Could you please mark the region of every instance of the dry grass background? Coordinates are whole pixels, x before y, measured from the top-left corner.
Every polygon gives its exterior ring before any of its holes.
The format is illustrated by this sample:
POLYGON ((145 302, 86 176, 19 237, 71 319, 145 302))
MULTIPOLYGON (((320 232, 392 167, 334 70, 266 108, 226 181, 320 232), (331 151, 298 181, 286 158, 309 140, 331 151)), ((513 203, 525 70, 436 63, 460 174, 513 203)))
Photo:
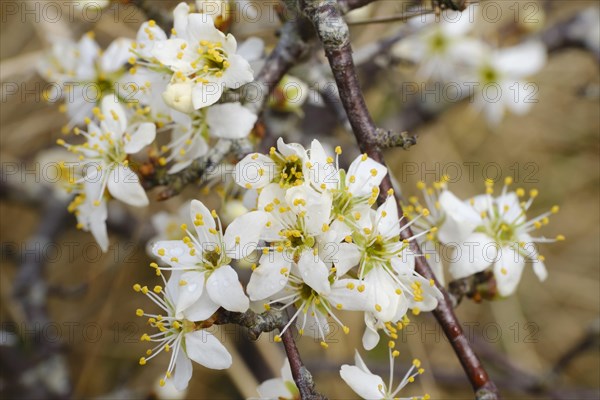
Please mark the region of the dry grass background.
MULTIPOLYGON (((508 116, 494 132, 487 127, 481 116, 473 113, 468 104, 458 104, 431 123, 416 130, 420 137, 419 145, 408 151, 389 150, 388 161, 405 194, 415 193, 414 184, 419 179, 434 180, 434 175, 422 176, 427 171, 442 171, 451 163, 462 165, 463 178, 450 187, 465 198, 483 189, 483 167, 495 162, 505 175, 514 175, 516 165, 522 177, 516 179, 518 186, 540 189, 540 195, 531 210, 533 216, 558 203, 562 210, 543 231, 546 236, 565 234, 567 241, 542 247, 550 277, 544 283, 538 282, 530 269, 526 269, 517 294, 508 300, 476 304, 466 301, 456 310, 460 319, 468 323, 480 322, 476 337, 494 336, 496 327, 501 333, 499 340, 487 342, 525 371, 542 376, 587 330, 600 313, 599 238, 599 113, 597 97, 590 98, 580 95, 583 87, 599 90, 598 65, 593 56, 583 50, 567 49, 551 55, 548 63, 534 79, 539 85, 539 101, 526 117, 508 116), (473 179, 467 179, 466 162, 478 162, 473 179), (527 343, 528 322, 535 331, 532 343, 527 343), (407 174, 407 163, 417 166, 417 174, 407 174), (523 181, 524 175, 532 171, 531 181, 523 181)), ((164 359, 155 360, 142 368, 136 362, 146 348, 136 342, 144 327, 134 316, 136 308, 151 306, 131 290, 133 282, 156 283, 140 240, 148 235, 148 216, 159 207, 176 210, 180 200, 174 199, 146 210, 135 210, 136 217, 145 222, 127 237, 111 234, 111 252, 101 257, 82 251, 93 244, 93 238, 76 230, 74 222, 56 240, 64 256, 48 264, 47 274, 49 283, 68 286, 89 283, 89 288, 77 298, 49 298, 49 314, 61 331, 76 398, 101 396, 142 397, 150 391, 166 364, 164 359), (69 243, 79 243, 71 257, 65 256, 69 243), (98 328, 102 332, 97 340, 85 340, 98 328), (70 339, 67 334, 69 323, 77 323, 70 339)), ((65 24, 34 23, 11 16, 2 16, 0 52, 3 97, 0 111, 2 164, 24 159, 31 164, 39 151, 53 147, 65 119, 55 107, 47 105, 34 95, 5 97, 5 82, 17 82, 33 92, 44 86, 32 67, 41 50, 47 47, 48 31, 70 30, 76 37, 93 27, 101 44, 106 45, 116 35, 133 36, 143 16, 136 14, 138 24, 114 23, 112 13, 95 24, 79 20, 65 24)), ((431 393, 434 398, 468 398, 472 395, 465 380, 460 377, 460 366, 430 316, 424 315, 414 318, 422 330, 403 336, 400 361, 418 357, 444 374, 457 376, 462 389, 436 381, 428 372, 409 388, 408 394, 431 393)), ((256 346, 266 365, 234 363, 235 369, 222 373, 196 367, 187 398, 233 398, 253 395, 254 379, 249 370, 258 370, 262 377, 277 373, 284 356, 279 346, 264 336, 256 346)), ((6 244, 22 244, 34 233, 41 217, 41 208, 4 196, 0 202, 0 232, 3 244, 1 275, 2 304, 0 314, 3 323, 20 322, 21 311, 11 298, 11 284, 19 263, 6 252, 6 244)), ((317 386, 331 398, 350 398, 354 396, 338 377, 338 365, 352 360, 352 348, 360 348, 361 318, 350 318, 350 336, 337 335, 340 341, 326 352, 306 338, 299 343, 308 366, 316 371, 317 386)), ((388 124, 403 105, 394 100, 409 70, 404 67, 385 71, 366 95, 370 107, 378 120, 388 124)), ((600 388, 600 361, 596 346, 572 362, 563 374, 555 378, 562 384, 586 388, 600 388)), ((590 1, 552 1, 545 23, 550 24, 596 2, 590 1)), ((396 24, 353 28, 353 39, 363 44, 392 31, 396 24)), ((387 358, 376 352, 368 360, 386 369, 387 358)), ((235 334, 224 333, 225 343, 233 349, 235 334)), ((273 44, 272 30, 263 29, 258 33, 273 44)), ((505 398, 531 398, 506 390, 505 398)), ((389 2, 369 11, 380 16, 389 2)), ((191 197, 203 196, 193 187, 185 193, 191 197)), ((498 372, 494 362, 486 361, 493 373, 498 372)))

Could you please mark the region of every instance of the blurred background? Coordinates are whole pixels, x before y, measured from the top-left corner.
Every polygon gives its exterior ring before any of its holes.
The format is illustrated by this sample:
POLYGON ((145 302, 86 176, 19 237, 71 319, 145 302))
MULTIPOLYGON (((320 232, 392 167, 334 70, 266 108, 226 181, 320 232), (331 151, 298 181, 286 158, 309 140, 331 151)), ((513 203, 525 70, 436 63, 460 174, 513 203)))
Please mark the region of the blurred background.
MULTIPOLYGON (((493 2, 501 12, 500 18, 477 24, 473 34, 503 48, 535 35, 548 46, 548 62, 531 80, 538 85, 537 102, 525 116, 507 115, 498 126, 490 126, 467 100, 444 105, 420 94, 405 96, 406 82, 416 82, 416 67, 384 50, 368 57, 360 66, 367 103, 380 126, 419 135, 419 143, 408 151, 392 149, 385 156, 403 196, 418 195, 416 181, 434 182, 446 174, 451 176, 450 190, 464 198, 483 192, 485 178, 500 180, 511 175, 517 186, 540 191, 529 213, 537 216, 557 203, 562 209, 543 230, 544 236, 566 235, 566 241, 541 245, 550 277, 542 284, 527 267, 517 293, 509 299, 476 303, 466 298, 455 310, 471 341, 506 398, 594 399, 600 397, 599 316, 600 309, 599 152, 599 51, 589 42, 600 41, 600 33, 587 25, 590 19, 598 25, 598 3, 594 1, 508 1, 493 2), (591 39, 586 41, 572 32, 583 30, 591 39)), ((134 283, 157 284, 145 246, 154 233, 150 216, 163 209, 174 214, 187 199, 198 198, 220 208, 222 198, 197 186, 189 187, 181 196, 137 210, 111 203, 109 220, 110 252, 101 254, 90 234, 76 230, 74 217, 65 211, 65 203, 51 183, 57 172, 48 166, 66 120, 58 105, 43 101, 44 82, 34 67, 51 44, 47 39, 53 35, 70 35, 76 39, 91 29, 102 47, 120 36, 134 38, 138 27, 148 17, 131 2, 113 3, 96 16, 84 15, 64 2, 2 2, 0 46, 1 107, 0 112, 2 179, 0 189, 0 231, 2 246, 0 328, 0 393, 3 398, 174 398, 175 394, 157 391, 157 381, 166 367, 167 358, 158 358, 142 368, 137 364, 146 347, 138 342, 145 326, 135 315, 136 308, 151 306, 131 289, 134 283)), ((258 383, 278 375, 285 353, 266 333, 254 344, 235 326, 224 326, 214 331, 232 353, 235 365, 223 373, 197 366, 185 399, 245 398, 255 396, 258 383)), ((401 334, 397 373, 407 370, 413 357, 421 359, 427 372, 401 392, 402 396, 429 394, 435 399, 472 398, 471 388, 435 319, 423 312, 401 334)), ((323 94, 292 114, 270 109, 263 122, 274 138, 285 133, 289 139, 306 143, 316 137, 333 146, 341 144, 352 159, 353 138, 339 118, 340 105, 323 94)), ((298 341, 304 361, 315 377, 318 389, 331 399, 356 397, 339 377, 339 365, 353 362, 353 348, 361 349, 362 317, 348 313, 344 320, 352 330, 349 336, 334 332, 336 342, 325 351, 308 337, 298 341)), ((269 50, 276 42, 277 20, 264 11, 262 17, 234 22, 230 28, 239 40, 252 35, 263 39, 269 50)), ((356 52, 397 32, 403 22, 352 24, 351 35, 356 52)), ((381 1, 349 14, 349 21, 362 21, 394 14, 402 1, 381 1)), ((327 69, 319 50, 291 73, 311 84, 311 71, 327 69)), ((386 376, 388 365, 385 343, 364 358, 370 367, 386 376)), ((145 12, 168 13, 177 2, 153 0, 145 12)), ((274 7, 274 1, 254 5, 263 10, 274 7)))

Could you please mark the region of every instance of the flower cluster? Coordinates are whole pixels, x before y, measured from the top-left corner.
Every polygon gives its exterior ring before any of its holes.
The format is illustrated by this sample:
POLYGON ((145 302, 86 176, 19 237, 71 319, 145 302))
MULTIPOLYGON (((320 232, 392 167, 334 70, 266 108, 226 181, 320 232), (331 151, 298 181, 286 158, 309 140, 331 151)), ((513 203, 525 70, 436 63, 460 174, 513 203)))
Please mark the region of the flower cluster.
MULTIPOLYGON (((188 3, 181 3, 174 9, 174 25, 170 37, 152 20, 141 24, 135 41, 123 38, 115 40, 103 53, 91 33, 83 36, 79 42, 58 38, 50 53, 37 67, 43 77, 55 83, 46 95, 49 99, 62 98, 66 101, 60 108, 70 116, 63 132, 85 137, 86 142, 78 144, 68 144, 63 138, 57 141, 76 155, 79 161, 77 168, 69 172, 68 192, 76 194, 68 209, 77 216, 79 227, 92 233, 104 252, 109 248, 106 227, 107 201, 111 196, 133 206, 141 207, 148 205, 148 199, 133 168, 133 155, 146 148, 161 166, 168 166, 168 173, 177 173, 209 152, 212 138, 219 140, 236 140, 249 135, 257 119, 255 114, 238 102, 222 102, 222 96, 227 90, 238 88, 254 79, 251 63, 261 58, 263 50, 262 40, 251 39, 239 48, 234 37, 217 29, 210 13, 191 13, 188 3), (157 133, 170 131, 171 139, 159 147, 157 133)), ((215 10, 203 1, 198 1, 197 8, 215 10)))
MULTIPOLYGON (((143 333, 140 341, 152 343, 138 363, 143 365, 163 352, 171 357, 160 383, 185 391, 192 376, 192 361, 211 369, 228 369, 234 361, 226 348, 207 328, 236 313, 276 311, 286 317, 274 339, 278 343, 290 328, 315 339, 326 349, 333 322, 347 335, 351 329, 343 322, 345 312, 358 312, 365 325, 361 343, 366 351, 374 349, 385 335, 390 363, 389 382, 372 373, 356 351, 355 365, 341 365, 341 378, 362 398, 393 398, 423 370, 418 359, 399 382, 394 386, 395 339, 414 314, 434 310, 443 297, 434 280, 424 278, 415 269, 416 256, 408 246, 414 239, 422 249, 442 245, 453 249, 448 272, 456 280, 489 271, 500 297, 515 292, 527 260, 540 280, 547 278, 544 260, 534 244, 564 240, 562 234, 553 239, 530 235, 545 224, 558 207, 528 221, 526 214, 538 193, 532 189, 526 201, 524 189, 509 190, 510 178, 495 198, 493 182, 486 182, 486 193, 463 202, 448 190, 446 178, 431 187, 418 183, 425 200, 410 196, 403 215, 392 190, 380 194, 380 186, 389 170, 366 154, 358 155, 346 169, 340 167, 341 147, 331 150, 315 139, 307 147, 279 139, 267 154, 251 153, 231 167, 231 180, 210 171, 204 176, 223 200, 222 219, 198 199, 183 205, 176 215, 160 212, 151 217, 156 232, 146 249, 156 260, 150 265, 163 282, 151 289, 136 283, 133 287, 161 309, 156 313, 136 310, 153 332, 143 333), (236 268, 244 264, 252 265, 248 279, 241 281, 236 268)), ((150 158, 145 170, 160 170, 162 176, 179 173, 209 154, 212 146, 248 138, 257 122, 256 110, 231 100, 242 86, 254 81, 254 70, 263 63, 264 42, 253 37, 240 44, 227 30, 231 23, 231 0, 197 0, 194 7, 183 1, 173 10, 173 28, 167 33, 152 20, 142 23, 134 40, 119 38, 102 51, 90 33, 77 42, 59 39, 37 70, 44 78, 57 84, 44 94, 50 99, 65 99, 61 109, 70 118, 62 133, 73 133, 73 139, 56 141, 75 162, 59 164, 66 177, 60 183, 73 198, 67 209, 76 216, 78 228, 91 232, 103 251, 108 251, 108 201, 113 198, 136 208, 150 204, 136 168, 141 152, 150 158)), ((526 88, 521 79, 538 71, 545 61, 545 48, 534 42, 499 51, 468 35, 472 28, 468 19, 446 10, 449 21, 420 29, 394 49, 396 55, 419 63, 421 77, 446 82, 451 79, 497 86, 505 93, 499 102, 484 101, 481 89, 474 94, 492 124, 499 122, 507 108, 521 114, 529 108, 522 91, 515 98, 505 94, 526 88)), ((298 78, 287 74, 275 87, 273 97, 264 103, 278 114, 303 116, 302 107, 312 89, 298 78)), ((261 397, 299 398, 287 360, 280 378, 266 381, 257 389, 261 397)), ((429 259, 439 282, 444 282, 444 263, 429 259)))
MULTIPOLYGON (((206 325, 218 308, 234 312, 244 312, 255 305, 269 309, 293 309, 289 321, 275 337, 275 341, 294 323, 300 332, 319 339, 323 347, 328 348, 329 319, 340 325, 344 333, 350 330, 341 320, 340 311, 356 311, 364 314, 366 330, 363 340, 365 348, 372 349, 378 342, 380 328, 391 338, 397 338, 397 328, 407 321, 406 313, 410 308, 414 314, 434 309, 440 296, 438 288, 414 271, 414 257, 408 250, 408 240, 401 240, 401 227, 395 198, 390 194, 382 205, 373 209, 386 168, 365 155, 358 156, 346 171, 338 166, 339 147, 330 155, 318 141, 314 140, 309 150, 296 143, 287 144, 279 140, 277 148, 272 148, 268 155, 250 154, 236 165, 235 181, 241 186, 256 192, 254 210, 239 215, 224 229, 216 212, 195 199, 191 202, 189 216, 193 229, 181 224, 183 239, 157 241, 152 247, 152 253, 162 262, 150 264, 162 276, 164 271, 171 271, 164 298, 159 304, 167 306, 169 315, 179 326, 188 327, 188 331, 165 326, 167 339, 161 337, 161 342, 183 340, 176 338, 206 325), (253 271, 245 291, 231 262, 254 257, 253 271)), ((171 376, 173 364, 169 366, 166 377, 171 376)), ((187 345, 188 356, 195 360, 187 345)), ((156 301, 156 295, 144 290, 156 301)))
POLYGON ((263 227, 258 237, 265 242, 260 259, 255 266, 247 288, 251 301, 263 302, 266 309, 275 306, 283 308, 295 307, 295 312, 283 332, 294 322, 301 333, 320 339, 323 347, 327 347, 328 317, 332 318, 347 334, 348 328, 336 314, 341 310, 364 312, 368 328, 363 343, 367 349, 373 348, 379 340, 378 329, 402 320, 409 308, 416 314, 434 309, 440 294, 433 284, 414 271, 414 257, 408 250, 408 240, 400 240, 401 229, 397 205, 392 192, 378 209, 371 208, 379 194, 379 185, 387 173, 386 168, 366 155, 360 155, 351 164, 347 172, 338 166, 339 147, 335 149, 335 154, 328 154, 319 141, 314 139, 309 150, 298 144, 286 144, 281 138, 268 155, 255 153, 249 155, 237 164, 235 177, 238 184, 249 189, 257 190, 256 211, 250 221, 253 226, 263 227))

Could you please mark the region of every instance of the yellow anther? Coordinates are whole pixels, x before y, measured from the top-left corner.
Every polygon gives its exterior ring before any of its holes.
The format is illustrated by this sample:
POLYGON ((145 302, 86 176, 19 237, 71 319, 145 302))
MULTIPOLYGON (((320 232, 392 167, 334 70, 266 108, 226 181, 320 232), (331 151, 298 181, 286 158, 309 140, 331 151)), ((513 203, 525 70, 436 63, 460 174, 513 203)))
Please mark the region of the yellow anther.
POLYGON ((327 349, 329 346, 326 342, 322 341, 320 343, 321 347, 324 347, 322 348, 327 349))
POLYGON ((133 285, 133 290, 137 292, 140 292, 141 290, 141 285, 136 283, 136 284, 133 285))
POLYGON ((357 289, 359 292, 363 292, 365 290, 365 286, 362 284, 358 286, 357 289))
POLYGON ((139 317, 143 316, 144 315, 144 311, 141 309, 137 309, 136 311, 136 315, 139 317))
POLYGON ((146 364, 146 359, 145 357, 141 357, 139 360, 139 364, 143 366, 144 365, 146 364))
POLYGON ((340 146, 336 146, 335 149, 335 153, 338 155, 342 154, 342 150, 340 146))

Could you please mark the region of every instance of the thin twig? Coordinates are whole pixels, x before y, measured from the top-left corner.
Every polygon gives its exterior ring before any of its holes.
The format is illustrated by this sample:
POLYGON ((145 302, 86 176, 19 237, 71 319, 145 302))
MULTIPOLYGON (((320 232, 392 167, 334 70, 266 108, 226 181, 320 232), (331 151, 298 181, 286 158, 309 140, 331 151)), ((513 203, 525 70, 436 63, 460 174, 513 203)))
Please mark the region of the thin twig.
POLYGON ((283 344, 290 364, 292 375, 297 386, 302 400, 326 400, 326 397, 316 392, 314 382, 311 374, 303 363, 293 337, 292 329, 290 328, 285 331, 282 336, 283 344))
POLYGON ((372 24, 385 23, 407 21, 408 19, 428 14, 434 13, 436 11, 432 9, 420 9, 418 10, 391 16, 379 17, 375 17, 363 20, 353 21, 346 22, 350 26, 356 26, 372 24))
MULTIPOLYGON (((314 24, 323 45, 337 84, 341 98, 360 148, 376 161, 385 164, 380 145, 379 129, 375 125, 365 103, 352 57, 352 50, 349 37, 349 30, 335 1, 299 0, 305 13, 314 24)), ((447 293, 437 280, 424 257, 416 257, 416 270, 427 279, 433 279, 436 285, 443 295, 434 314, 449 339, 476 393, 477 399, 497 399, 498 395, 496 387, 489 377, 483 366, 471 347, 455 315, 447 293)), ((384 200, 386 194, 392 186, 389 174, 382 183, 380 201, 384 200)), ((402 230, 402 240, 414 236, 409 227, 402 230)), ((421 254, 418 244, 413 239, 410 249, 416 254, 421 254)), ((403 216, 403 211, 398 201, 398 212, 403 216)), ((406 224, 405 218, 402 225, 406 224)))

